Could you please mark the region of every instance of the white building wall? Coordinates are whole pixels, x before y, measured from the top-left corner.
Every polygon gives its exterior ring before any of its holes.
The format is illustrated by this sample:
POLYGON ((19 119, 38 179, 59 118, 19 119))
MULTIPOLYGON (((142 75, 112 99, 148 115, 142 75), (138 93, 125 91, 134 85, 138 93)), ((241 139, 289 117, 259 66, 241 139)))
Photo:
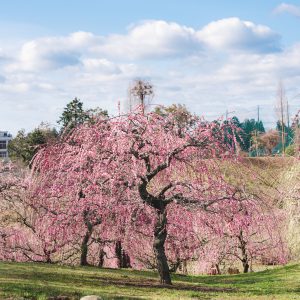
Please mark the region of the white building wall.
POLYGON ((6 131, 0 131, 0 158, 7 158, 8 156, 8 142, 12 139, 12 135, 6 131))

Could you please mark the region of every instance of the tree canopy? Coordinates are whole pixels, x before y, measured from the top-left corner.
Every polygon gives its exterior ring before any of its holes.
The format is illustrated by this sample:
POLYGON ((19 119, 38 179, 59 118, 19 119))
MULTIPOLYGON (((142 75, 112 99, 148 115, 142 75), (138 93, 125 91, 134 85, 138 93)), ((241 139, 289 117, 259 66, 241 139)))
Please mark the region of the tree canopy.
POLYGON ((58 134, 55 128, 51 128, 42 124, 39 127, 28 133, 26 133, 24 129, 20 130, 14 138, 9 142, 8 147, 9 155, 12 160, 19 160, 28 165, 34 156, 42 146, 44 146, 48 143, 54 142, 58 138, 58 134))
POLYGON ((108 117, 108 112, 99 108, 84 110, 83 106, 83 102, 79 99, 75 97, 72 101, 68 103, 64 109, 62 114, 59 119, 58 122, 61 126, 61 132, 65 131, 66 130, 68 132, 73 129, 77 126, 84 123, 85 122, 94 122, 92 121, 100 116, 103 116, 108 117))

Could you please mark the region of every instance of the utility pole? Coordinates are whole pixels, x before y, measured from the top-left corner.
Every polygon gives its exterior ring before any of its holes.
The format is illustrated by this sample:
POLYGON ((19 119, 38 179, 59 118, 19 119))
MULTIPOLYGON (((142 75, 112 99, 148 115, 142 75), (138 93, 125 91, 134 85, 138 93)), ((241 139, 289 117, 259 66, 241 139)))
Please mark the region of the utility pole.
POLYGON ((255 144, 256 151, 256 155, 258 158, 258 129, 260 117, 260 115, 259 104, 257 107, 257 122, 255 130, 255 138, 256 146, 255 144))
MULTIPOLYGON (((295 153, 296 157, 300 158, 300 115, 300 111, 298 111, 293 121, 292 126, 294 131, 294 135, 295 153)), ((298 94, 291 98, 292 99, 296 99, 294 98, 300 97, 300 94, 298 94)))
POLYGON ((284 112, 285 108, 284 105, 285 97, 285 93, 284 88, 282 82, 280 82, 277 93, 277 97, 279 104, 279 114, 281 126, 281 133, 282 151, 282 156, 285 156, 285 129, 284 116, 284 112))
POLYGON ((288 130, 290 126, 290 122, 289 118, 290 120, 289 111, 289 104, 287 100, 287 105, 286 109, 287 113, 287 126, 288 130))
POLYGON ((289 108, 289 103, 287 99, 286 107, 286 111, 287 125, 287 130, 286 135, 287 143, 289 146, 290 142, 290 134, 289 136, 290 130, 290 123, 289 108))
POLYGON ((299 124, 300 126, 299 121, 299 112, 298 112, 295 118, 294 123, 295 128, 294 129, 294 133, 295 137, 294 139, 295 147, 295 151, 296 157, 299 157, 300 143, 300 131, 299 124))

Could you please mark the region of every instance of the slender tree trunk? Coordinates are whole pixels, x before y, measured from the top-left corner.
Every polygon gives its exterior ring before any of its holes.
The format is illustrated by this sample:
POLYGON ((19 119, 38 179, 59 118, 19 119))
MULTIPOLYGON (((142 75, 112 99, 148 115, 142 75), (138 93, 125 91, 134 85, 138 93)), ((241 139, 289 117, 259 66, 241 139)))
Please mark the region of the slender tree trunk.
POLYGON ((187 261, 185 260, 183 261, 182 262, 182 267, 181 265, 182 269, 183 274, 187 275, 188 271, 187 270, 187 261))
POLYGON ((239 237, 240 244, 240 248, 242 253, 242 259, 243 271, 244 273, 248 273, 249 269, 249 261, 246 249, 246 242, 244 241, 242 232, 241 230, 239 237))
POLYGON ((88 229, 82 241, 81 248, 81 249, 80 265, 83 266, 89 265, 88 264, 87 258, 88 252, 88 243, 90 239, 91 233, 90 229, 89 231, 88 229))
POLYGON ((165 207, 164 207, 159 210, 157 210, 157 212, 154 233, 154 242, 153 247, 156 258, 157 263, 157 267, 160 278, 160 282, 163 284, 167 284, 171 285, 171 279, 169 267, 167 262, 167 258, 165 254, 165 250, 164 246, 167 235, 166 225, 167 223, 167 219, 166 214, 165 207))
POLYGON ((178 257, 176 261, 176 262, 171 264, 169 267, 171 273, 173 273, 177 272, 177 270, 181 268, 181 265, 182 263, 178 257))
POLYGON ((115 250, 116 256, 118 260, 118 267, 121 268, 129 268, 131 267, 130 262, 130 258, 127 253, 126 253, 122 247, 122 245, 121 241, 117 241, 116 243, 115 250))
POLYGON ((121 266, 122 262, 122 251, 121 242, 119 241, 117 241, 115 245, 115 254, 117 258, 117 262, 118 268, 119 268, 123 267, 121 266))
POLYGON ((46 263, 47 263, 51 264, 52 262, 51 258, 51 254, 49 250, 48 252, 45 248, 44 250, 44 252, 46 259, 46 263))
POLYGON ((105 252, 102 248, 99 252, 99 260, 98 267, 102 268, 104 264, 104 260, 105 252))
POLYGON ((131 268, 130 258, 128 254, 126 253, 124 249, 123 248, 122 258, 123 264, 123 268, 131 268))
POLYGON ((249 262, 248 264, 247 260, 244 260, 242 261, 243 265, 243 271, 244 273, 248 273, 249 269, 249 262))
POLYGON ((216 270, 217 270, 217 274, 220 275, 221 274, 221 270, 220 269, 219 264, 215 264, 216 270))
POLYGON ((89 211, 87 210, 88 211, 84 211, 83 216, 86 227, 86 232, 82 241, 81 246, 81 251, 80 264, 81 266, 85 266, 88 265, 87 257, 88 255, 88 244, 93 230, 93 226, 89 220, 89 211))

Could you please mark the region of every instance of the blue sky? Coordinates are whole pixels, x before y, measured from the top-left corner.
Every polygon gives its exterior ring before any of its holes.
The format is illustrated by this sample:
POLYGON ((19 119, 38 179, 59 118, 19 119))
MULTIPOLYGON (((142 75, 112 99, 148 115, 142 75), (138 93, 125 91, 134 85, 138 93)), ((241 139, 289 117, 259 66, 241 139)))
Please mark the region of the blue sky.
POLYGON ((22 128, 31 130, 44 120, 54 126, 65 104, 76 96, 82 100, 87 108, 98 106, 109 110, 111 114, 115 114, 118 101, 124 104, 127 98, 127 89, 132 80, 139 77, 149 79, 155 85, 155 97, 152 104, 183 103, 193 112, 212 118, 222 115, 227 110, 234 111, 241 119, 255 117, 256 106, 261 105, 261 117, 270 127, 276 118, 274 107, 278 82, 282 80, 293 112, 300 108, 299 98, 294 96, 300 93, 300 30, 300 1, 283 2, 270 0, 266 1, 207 1, 185 0, 143 1, 129 0, 125 1, 67 0, 61 1, 11 0, 0 2, 0 104, 0 129, 15 133, 22 128))

